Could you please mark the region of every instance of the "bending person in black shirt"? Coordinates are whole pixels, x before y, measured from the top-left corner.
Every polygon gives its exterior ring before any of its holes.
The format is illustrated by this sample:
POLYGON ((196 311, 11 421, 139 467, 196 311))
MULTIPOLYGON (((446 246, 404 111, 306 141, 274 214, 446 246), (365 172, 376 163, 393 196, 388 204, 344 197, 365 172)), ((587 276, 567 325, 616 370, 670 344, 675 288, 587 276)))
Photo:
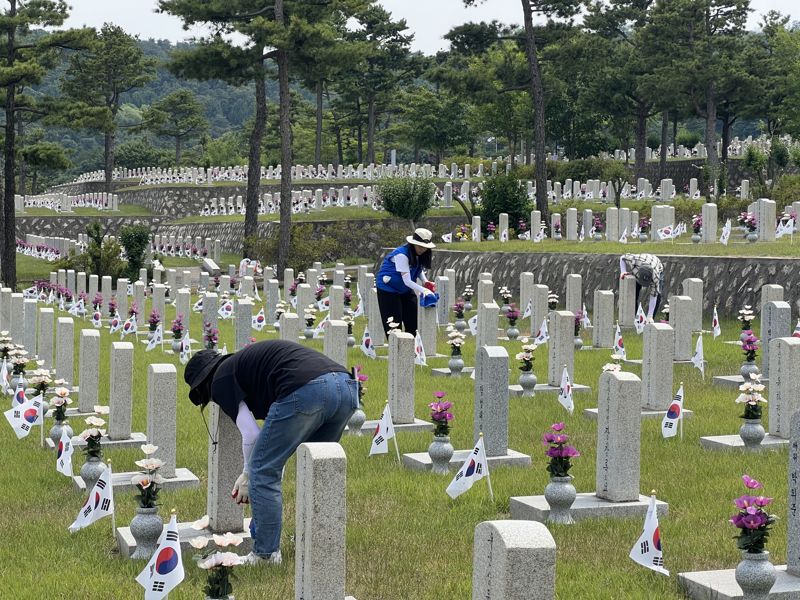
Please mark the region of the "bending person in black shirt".
POLYGON ((213 350, 204 350, 194 355, 186 366, 184 378, 190 389, 189 396, 192 403, 203 408, 213 400, 236 424, 241 433, 244 468, 232 491, 232 496, 237 503, 252 503, 252 527, 254 550, 247 558, 249 563, 257 564, 263 561, 281 564, 280 539, 282 520, 282 501, 281 478, 284 465, 302 442, 338 442, 358 403, 357 383, 343 366, 314 350, 289 341, 262 341, 230 355, 222 355, 213 350), (256 420, 265 420, 260 429, 256 420))

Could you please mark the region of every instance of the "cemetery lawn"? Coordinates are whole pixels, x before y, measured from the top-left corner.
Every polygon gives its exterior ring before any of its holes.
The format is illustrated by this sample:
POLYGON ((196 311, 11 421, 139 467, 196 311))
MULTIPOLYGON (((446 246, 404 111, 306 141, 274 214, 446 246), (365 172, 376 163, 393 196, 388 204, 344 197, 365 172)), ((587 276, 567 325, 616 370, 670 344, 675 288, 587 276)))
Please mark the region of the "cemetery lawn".
MULTIPOLYGON (((685 439, 662 440, 659 420, 643 421, 641 437, 641 493, 656 489, 658 498, 669 503, 669 515, 660 522, 667 577, 642 568, 627 557, 641 531, 644 518, 584 521, 572 526, 550 526, 558 547, 556 588, 558 599, 642 599, 677 600, 683 597, 675 575, 681 571, 732 568, 740 561, 729 519, 734 512, 733 500, 745 491, 739 479, 744 472, 765 483, 764 494, 775 498, 771 510, 780 517, 767 543, 774 564, 786 564, 787 448, 755 454, 710 452, 700 448, 699 436, 736 433, 741 422, 736 390, 711 386, 711 376, 737 373, 741 360, 739 348, 722 342, 739 337, 736 322, 725 322, 721 339, 705 335, 706 380, 691 366, 675 365, 675 387, 685 381, 686 405, 696 415, 685 423, 685 439)), ((347 497, 347 593, 361 600, 469 600, 471 593, 473 530, 480 521, 509 518, 509 496, 541 494, 548 480, 541 435, 554 422, 565 421, 573 443, 581 452, 571 472, 578 492, 595 491, 596 422, 583 418, 582 409, 597 406, 598 378, 611 350, 585 350, 576 355, 575 382, 591 385, 592 393, 575 395, 576 413, 570 417, 552 395, 510 399, 509 447, 533 456, 531 468, 498 468, 491 473, 496 502, 490 502, 485 480, 453 502, 444 492, 451 478, 408 471, 397 465, 392 448, 389 455, 368 458, 370 436, 342 438, 348 458, 347 497)), ((143 591, 133 579, 145 565, 118 557, 108 517, 73 535, 67 531, 85 498, 73 490, 71 481, 55 471, 55 455, 39 448, 39 431, 18 442, 9 426, 0 427, 0 444, 4 448, 3 483, 0 488, 0 569, 4 598, 26 599, 90 597, 99 600, 141 599, 143 591)), ((189 403, 178 358, 157 350, 146 354, 142 343, 135 344, 133 431, 146 431, 147 364, 174 362, 178 371, 178 464, 200 476, 202 488, 160 493, 160 513, 166 522, 170 509, 176 509, 180 521, 193 521, 205 514, 208 440, 199 411, 189 403)), ((287 465, 284 492, 283 566, 271 568, 237 569, 234 592, 237 600, 285 600, 294 596, 295 458, 287 465)), ((425 367, 416 367, 416 416, 426 418, 435 390, 446 391, 455 415, 451 437, 457 450, 473 447, 473 380, 432 378, 425 367)), ((378 418, 387 399, 387 361, 369 361, 355 348, 349 354, 350 365, 361 364, 369 378, 365 399, 367 418, 378 418)), ((204 574, 185 552, 186 580, 169 596, 173 600, 201 598, 204 574)), ((120 339, 101 330, 100 399, 108 403, 110 342, 120 339)), ((424 452, 431 440, 431 433, 400 433, 400 452, 424 452)), ((116 525, 127 526, 136 511, 133 493, 117 493, 116 525)), ((107 450, 116 472, 134 470, 139 450, 107 450)), ((631 331, 624 333, 629 358, 641 358, 642 340, 631 331)), ((535 371, 541 382, 546 379, 547 348, 536 350, 535 371)), ((233 322, 222 323, 220 345, 233 349, 233 322)), ((503 343, 509 350, 512 384, 519 377, 514 357, 521 343, 503 343)), ((199 314, 191 314, 191 337, 201 339, 199 314)), ((474 364, 474 338, 469 339, 464 353, 467 366, 474 364)), ((75 357, 77 363, 79 330, 91 324, 81 321, 76 322, 75 357)), ((258 340, 277 337, 267 330, 253 334, 258 340)), ((71 419, 76 436, 83 428, 83 419, 71 419)), ((434 358, 428 364, 443 368, 448 358, 434 358)), ((84 460, 77 451, 73 458, 76 472, 84 460)), ((166 323, 175 317, 175 307, 167 308, 166 323)), ((442 330, 438 350, 447 352, 442 330)), ((359 318, 355 334, 359 340, 363 324, 359 318)), ((321 350, 321 340, 309 344, 321 350)), ((640 366, 625 367, 638 374, 640 366)))
MULTIPOLYGON (((346 207, 334 207, 325 210, 291 215, 293 222, 324 221, 393 219, 396 218, 384 211, 376 211, 370 208, 346 207)), ((221 215, 205 217, 194 215, 175 220, 172 224, 202 223, 217 223, 244 222, 244 215, 221 215)), ((427 213, 426 217, 448 216, 448 217, 464 215, 463 210, 458 206, 451 208, 445 208, 432 210, 427 213)), ((280 218, 276 213, 267 215, 259 215, 259 222, 279 222, 280 218)))
POLYGON ((560 240, 558 241, 548 238, 539 243, 515 239, 503 244, 497 240, 477 242, 461 242, 449 244, 438 243, 439 250, 465 251, 536 253, 616 254, 631 253, 649 253, 661 256, 677 255, 694 256, 759 257, 770 258, 800 258, 800 235, 796 246, 790 238, 785 237, 773 242, 759 242, 752 244, 742 241, 738 233, 733 233, 727 246, 718 243, 710 244, 693 244, 686 234, 672 243, 668 241, 648 242, 629 241, 627 245, 611 241, 598 242, 587 240, 583 242, 560 240))
POLYGON ((108 218, 115 217, 148 216, 153 214, 150 210, 142 206, 134 204, 126 204, 120 203, 118 211, 101 210, 93 208, 75 208, 71 213, 57 212, 43 208, 27 208, 24 213, 16 212, 17 217, 33 216, 40 217, 104 217, 108 218))

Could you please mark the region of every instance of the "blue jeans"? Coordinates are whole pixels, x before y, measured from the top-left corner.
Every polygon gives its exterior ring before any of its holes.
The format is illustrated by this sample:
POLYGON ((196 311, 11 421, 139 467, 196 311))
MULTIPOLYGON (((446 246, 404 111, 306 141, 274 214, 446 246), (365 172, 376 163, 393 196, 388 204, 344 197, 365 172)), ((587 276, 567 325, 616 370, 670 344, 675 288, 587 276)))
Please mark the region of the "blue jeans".
POLYGON ((358 405, 357 383, 347 373, 329 373, 311 381, 291 394, 275 402, 270 408, 258 439, 253 449, 250 461, 250 500, 252 507, 251 533, 254 539, 254 552, 264 558, 279 549, 282 523, 282 471, 285 464, 302 442, 338 442, 350 418, 358 405))

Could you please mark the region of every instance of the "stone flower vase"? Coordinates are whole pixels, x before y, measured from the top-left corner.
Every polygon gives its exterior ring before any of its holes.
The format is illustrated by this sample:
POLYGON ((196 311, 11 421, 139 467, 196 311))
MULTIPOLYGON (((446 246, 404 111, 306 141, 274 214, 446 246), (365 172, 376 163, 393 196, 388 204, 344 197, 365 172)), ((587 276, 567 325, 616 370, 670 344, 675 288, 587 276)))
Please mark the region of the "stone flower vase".
POLYGON ((769 551, 764 551, 757 553, 749 553, 743 550, 742 555, 743 560, 738 564, 735 570, 735 578, 743 592, 743 600, 767 600, 771 589, 776 581, 776 571, 769 559, 769 551))
POLYGON ((54 424, 49 431, 48 436, 53 442, 57 449, 59 443, 61 439, 63 430, 66 429, 69 437, 71 438, 73 436, 73 432, 72 428, 68 424, 66 419, 60 421, 56 420, 54 424))
POLYGON ((701 240, 702 239, 700 234, 698 233, 693 233, 693 235, 691 237, 692 242, 695 244, 699 244, 701 240))
POLYGON ((493 234, 492 235, 491 233, 487 235, 486 240, 489 241, 494 241, 495 238, 493 234))
POLYGON ((603 240, 603 238, 602 234, 598 233, 595 233, 594 237, 594 241, 597 242, 599 242, 603 240))
POLYGON ((432 462, 431 467, 431 472, 435 474, 446 475, 450 474, 449 467, 449 462, 455 452, 450 440, 449 436, 435 435, 433 442, 429 445, 428 452, 432 462))
POLYGON ((582 349, 584 344, 583 339, 579 336, 581 335, 576 335, 573 341, 575 351, 576 350, 580 350, 582 349))
POLYGON ((739 434, 744 443, 746 449, 758 449, 766 434, 760 419, 744 419, 744 423, 740 426, 739 434))
POLYGON ((509 340, 515 340, 519 337, 520 333, 519 329, 515 325, 510 325, 506 330, 506 334, 509 340))
POLYGON ((144 559, 149 560, 154 553, 158 545, 158 541, 163 529, 163 521, 159 515, 157 507, 149 508, 138 507, 135 515, 130 524, 130 531, 137 543, 136 549, 130 558, 137 559, 144 559))
POLYGON ((473 309, 473 304, 472 306, 471 300, 465 300, 465 305, 464 307, 465 311, 472 311, 473 309))
POLYGON ((645 233, 640 233, 638 236, 640 243, 644 243, 648 241, 648 235, 645 233))
POLYGON ((535 387, 538 381, 536 376, 533 371, 523 371, 520 376, 518 382, 522 389, 522 397, 534 397, 535 393, 535 387))
POLYGON ((758 241, 758 234, 755 232, 748 232, 746 238, 749 243, 754 243, 758 241))
POLYGON ((572 476, 559 477, 551 476, 550 481, 544 491, 544 496, 550 507, 550 512, 546 521, 559 524, 573 524, 574 521, 571 515, 570 509, 576 498, 576 490, 571 482, 573 478, 572 476))
POLYGON ((458 354, 459 355, 452 355, 448 362, 448 367, 450 371, 451 376, 456 377, 460 377, 465 365, 462 355, 458 354))
POLYGON ((147 334, 147 340, 150 341, 152 340, 155 334, 155 329, 150 329, 147 334))
POLYGON ((314 332, 314 328, 313 327, 309 327, 307 326, 304 331, 304 335, 305 339, 309 340, 313 339, 314 332))
POLYGON ((356 436, 361 436, 362 432, 361 428, 366 420, 366 416, 360 401, 356 409, 349 420, 347 425, 349 434, 356 436))
POLYGON ((750 381, 752 374, 759 374, 760 370, 754 361, 747 361, 742 364, 740 369, 740 373, 745 381, 750 381))
POLYGON ((205 596, 205 600, 235 600, 234 594, 230 594, 223 597, 221 597, 213 598, 209 596, 205 596))
POLYGON ((562 239, 562 235, 560 232, 556 232, 553 236, 553 239, 556 240, 560 240, 562 239))
POLYGON ((352 334, 348 334, 347 341, 347 346, 348 348, 352 348, 355 346, 356 342, 355 338, 352 334))
POLYGON ((178 338, 173 338, 171 345, 172 351, 177 354, 181 352, 182 340, 178 338))
MULTIPOLYGON (((461 332, 465 331, 467 327, 467 325, 466 321, 462 318, 457 318, 454 324, 454 329, 455 327, 456 331, 461 332)), ((466 310, 466 305, 465 308, 466 310)))
POLYGON ((80 475, 86 486, 86 490, 90 491, 94 486, 106 468, 105 464, 99 457, 89 457, 80 469, 80 475))

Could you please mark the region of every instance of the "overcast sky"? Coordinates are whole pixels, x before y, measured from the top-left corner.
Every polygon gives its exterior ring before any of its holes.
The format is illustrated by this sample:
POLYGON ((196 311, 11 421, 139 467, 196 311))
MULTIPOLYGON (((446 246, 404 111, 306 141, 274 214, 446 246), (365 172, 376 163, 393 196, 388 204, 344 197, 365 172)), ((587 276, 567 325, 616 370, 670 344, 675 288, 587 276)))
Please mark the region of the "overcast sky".
MULTIPOLYGON (((430 54, 447 46, 442 37, 451 27, 465 22, 496 19, 506 23, 521 23, 521 10, 519 0, 489 0, 481 6, 474 8, 464 8, 461 0, 381 0, 382 4, 397 18, 405 18, 411 31, 415 34, 414 49, 430 54)), ((72 0, 72 10, 68 25, 73 26, 85 25, 99 27, 105 22, 113 22, 143 38, 169 39, 173 41, 182 40, 197 32, 184 32, 179 20, 173 17, 152 12, 158 3, 154 0, 72 0)), ((796 0, 751 0, 751 5, 755 12, 751 17, 751 28, 760 20, 759 15, 772 9, 791 15, 793 21, 800 20, 800 6, 796 0)))

